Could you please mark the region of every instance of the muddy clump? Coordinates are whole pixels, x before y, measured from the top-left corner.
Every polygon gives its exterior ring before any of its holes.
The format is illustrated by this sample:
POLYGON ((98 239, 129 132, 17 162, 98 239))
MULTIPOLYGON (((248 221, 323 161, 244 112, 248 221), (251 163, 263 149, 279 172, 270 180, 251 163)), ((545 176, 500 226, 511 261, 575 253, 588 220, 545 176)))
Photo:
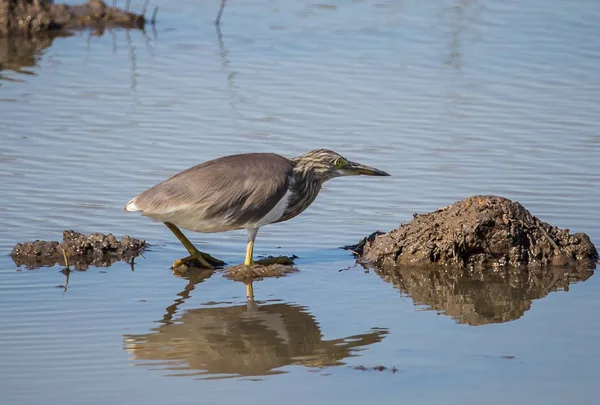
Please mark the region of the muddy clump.
POLYGON ((275 277, 275 278, 284 276, 293 273, 298 272, 298 269, 294 266, 290 264, 281 264, 275 263, 266 265, 256 264, 252 266, 247 266, 242 264, 229 267, 224 270, 224 275, 225 277, 235 281, 247 282, 254 281, 259 281, 265 278, 275 277))
POLYGON ((266 278, 276 277, 276 278, 300 271, 294 266, 294 260, 298 257, 294 255, 290 257, 286 256, 280 256, 276 257, 270 256, 266 258, 258 260, 251 266, 247 266, 243 264, 235 265, 224 269, 224 276, 232 280, 246 283, 254 281, 260 281, 266 278))
POLYGON ((417 265, 434 264, 476 269, 491 266, 555 265, 577 265, 592 266, 598 261, 598 253, 588 236, 582 233, 570 234, 569 229, 561 229, 541 221, 518 203, 499 196, 472 196, 428 214, 415 214, 411 222, 387 233, 375 233, 364 239, 356 245, 345 247, 358 255, 360 263, 369 263, 376 266, 417 265))
POLYGON ((185 278, 208 271, 220 270, 223 276, 232 280, 246 282, 259 281, 265 278, 275 277, 275 278, 299 271, 294 265, 294 260, 298 257, 294 255, 290 257, 286 256, 269 257, 255 261, 253 265, 249 266, 242 264, 224 267, 226 263, 209 255, 204 253, 206 259, 214 268, 206 268, 196 259, 190 260, 171 268, 176 276, 185 278))
POLYGON ((0 37, 19 36, 33 36, 49 32, 66 31, 74 29, 90 27, 115 27, 144 29, 145 19, 143 14, 137 14, 114 7, 110 7, 100 0, 88 0, 85 4, 77 5, 56 4, 51 0, 0 0, 0 37))
POLYGON ((111 234, 94 233, 86 235, 67 229, 63 234, 63 241, 39 241, 19 243, 14 246, 11 256, 17 266, 23 265, 30 269, 42 267, 50 267, 56 264, 73 266, 77 270, 86 270, 92 265, 98 267, 107 267, 118 261, 130 261, 142 253, 146 246, 146 242, 124 235, 119 241, 111 234), (68 263, 65 262, 65 254, 68 259, 68 263))

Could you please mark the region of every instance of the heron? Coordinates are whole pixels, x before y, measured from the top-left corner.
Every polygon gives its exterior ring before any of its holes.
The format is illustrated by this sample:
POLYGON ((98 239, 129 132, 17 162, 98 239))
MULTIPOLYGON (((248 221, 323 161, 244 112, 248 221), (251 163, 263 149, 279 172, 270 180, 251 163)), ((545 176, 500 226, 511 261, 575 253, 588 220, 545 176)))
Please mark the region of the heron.
POLYGON ((320 191, 323 183, 336 177, 356 175, 389 176, 385 171, 350 161, 338 153, 327 149, 316 149, 295 158, 289 158, 273 153, 255 153, 235 154, 214 159, 189 168, 146 190, 136 196, 125 205, 124 211, 139 212, 153 220, 163 222, 179 240, 190 255, 173 263, 173 268, 195 259, 204 267, 213 268, 225 263, 197 249, 179 228, 202 233, 210 233, 247 229, 247 243, 244 264, 250 266, 254 264, 253 255, 254 245, 258 230, 265 225, 286 221, 296 217, 313 203, 320 191))

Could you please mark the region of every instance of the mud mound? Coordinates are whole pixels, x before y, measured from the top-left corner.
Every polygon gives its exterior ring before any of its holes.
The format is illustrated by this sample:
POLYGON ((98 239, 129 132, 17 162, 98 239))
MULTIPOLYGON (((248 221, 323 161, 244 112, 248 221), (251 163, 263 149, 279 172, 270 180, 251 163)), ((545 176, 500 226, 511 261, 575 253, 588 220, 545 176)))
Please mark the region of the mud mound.
POLYGON ((266 277, 281 277, 291 273, 298 272, 298 269, 292 265, 276 264, 278 263, 266 265, 256 264, 252 266, 240 265, 232 266, 225 269, 224 276, 235 281, 258 281, 266 277))
POLYGON ((85 270, 91 265, 99 267, 107 267, 117 261, 129 261, 139 255, 146 246, 146 241, 125 236, 118 240, 111 234, 106 235, 99 233, 87 235, 68 230, 63 232, 63 242, 51 241, 39 241, 19 243, 14 246, 11 256, 17 266, 25 265, 29 269, 58 264, 65 266, 64 255, 68 256, 69 264, 77 270, 85 270))
POLYGON ((554 265, 580 264, 591 265, 598 261, 598 253, 588 236, 582 233, 570 234, 568 229, 560 229, 542 221, 530 214, 522 205, 502 197, 492 196, 472 196, 431 213, 425 214, 415 214, 411 222, 385 234, 376 233, 364 239, 357 245, 346 247, 359 255, 361 263, 370 263, 380 266, 433 264, 477 268, 488 266, 554 265))
POLYGON ((145 24, 145 16, 108 6, 100 0, 90 0, 81 5, 54 4, 53 0, 0 0, 0 37, 17 36, 29 36, 51 31, 64 31, 72 29, 87 27, 111 27, 134 28, 142 29, 145 24))

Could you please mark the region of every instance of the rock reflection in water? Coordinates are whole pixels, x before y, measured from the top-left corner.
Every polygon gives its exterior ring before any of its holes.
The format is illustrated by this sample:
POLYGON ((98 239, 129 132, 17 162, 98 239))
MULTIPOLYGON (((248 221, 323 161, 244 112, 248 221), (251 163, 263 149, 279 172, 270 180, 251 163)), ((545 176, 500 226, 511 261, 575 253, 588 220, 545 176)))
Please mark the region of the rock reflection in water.
POLYGON ((7 79, 1 75, 3 70, 10 70, 26 74, 30 73, 22 68, 32 67, 37 65, 44 49, 50 46, 57 35, 46 35, 33 38, 24 38, 20 37, 14 38, 0 38, 0 79, 7 79))
MULTIPOLYGON (((207 307, 189 310, 172 319, 173 306, 168 307, 162 325, 145 334, 124 336, 126 350, 130 352, 136 365, 167 370, 173 375, 203 376, 211 378, 222 378, 242 376, 259 376, 284 373, 280 368, 287 365, 302 365, 308 367, 321 367, 343 365, 343 359, 355 355, 362 347, 379 342, 386 336, 388 330, 375 328, 366 333, 332 340, 324 340, 318 323, 305 307, 286 303, 263 303, 248 301, 247 305, 223 307, 207 307)), ((188 293, 180 294, 184 300, 188 293)))
MULTIPOLYGON (((11 81, 22 81, 23 79, 18 76, 8 74, 12 71, 24 75, 36 75, 37 70, 32 68, 37 67, 46 50, 53 44, 54 39, 59 38, 72 36, 73 34, 69 32, 59 31, 54 31, 37 35, 31 37, 27 36, 23 37, 19 36, 13 37, 0 37, 0 80, 11 81)), ((89 51, 89 45, 93 37, 100 37, 106 32, 110 33, 113 39, 113 53, 117 53, 117 44, 118 40, 117 33, 112 29, 100 26, 88 30, 86 35, 89 51)), ((134 77, 136 69, 135 48, 129 31, 125 31, 126 47, 130 55, 131 64, 130 68, 134 77)), ((147 46, 151 48, 150 42, 151 40, 143 30, 142 33, 147 46)), ((153 32, 155 38, 156 32, 153 25, 153 32)), ((134 87, 133 81, 131 86, 134 87)))
POLYGON ((594 272, 587 267, 544 267, 500 269, 472 274, 466 269, 413 267, 407 266, 374 269, 380 277, 411 297, 415 305, 426 305, 432 310, 439 311, 453 318, 458 322, 475 326, 493 323, 502 323, 518 319, 530 308, 533 300, 542 298, 551 292, 561 290, 568 291, 570 284, 587 280, 594 272))

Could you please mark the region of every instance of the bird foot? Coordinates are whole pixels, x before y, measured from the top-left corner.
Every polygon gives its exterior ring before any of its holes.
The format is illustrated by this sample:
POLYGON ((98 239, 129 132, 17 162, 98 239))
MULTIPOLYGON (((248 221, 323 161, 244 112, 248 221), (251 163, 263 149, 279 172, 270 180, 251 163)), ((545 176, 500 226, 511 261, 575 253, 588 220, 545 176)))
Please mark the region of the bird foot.
POLYGON ((186 267, 212 269, 216 267, 222 267, 226 263, 206 253, 198 251, 197 253, 191 255, 181 259, 177 260, 173 263, 172 268, 176 268, 185 265, 186 267))

